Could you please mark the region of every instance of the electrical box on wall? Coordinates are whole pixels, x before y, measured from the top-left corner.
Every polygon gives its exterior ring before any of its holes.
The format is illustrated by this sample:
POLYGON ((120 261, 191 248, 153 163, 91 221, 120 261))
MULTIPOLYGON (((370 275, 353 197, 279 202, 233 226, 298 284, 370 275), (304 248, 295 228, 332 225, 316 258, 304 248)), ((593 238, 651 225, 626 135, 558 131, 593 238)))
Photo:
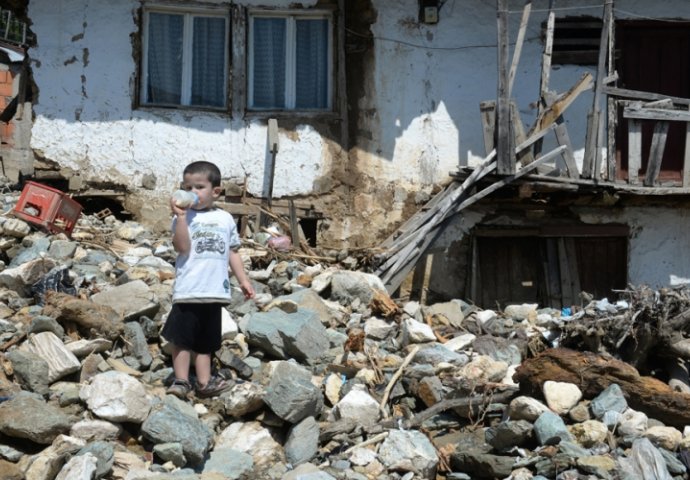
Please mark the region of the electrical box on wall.
POLYGON ((420 22, 428 24, 434 24, 438 23, 439 19, 439 0, 419 0, 420 14, 420 22))

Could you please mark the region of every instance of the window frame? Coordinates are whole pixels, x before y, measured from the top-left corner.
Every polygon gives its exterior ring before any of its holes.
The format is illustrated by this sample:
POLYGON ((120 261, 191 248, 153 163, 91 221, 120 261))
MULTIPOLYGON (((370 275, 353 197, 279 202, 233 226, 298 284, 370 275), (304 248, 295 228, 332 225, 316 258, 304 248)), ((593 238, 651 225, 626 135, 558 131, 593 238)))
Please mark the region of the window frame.
POLYGON ((335 17, 333 10, 327 9, 302 10, 290 9, 283 9, 269 10, 252 8, 247 11, 247 42, 246 47, 247 83, 246 114, 258 116, 274 113, 281 114, 331 115, 336 113, 335 93, 337 80, 335 72, 336 48, 335 34, 336 30, 335 17), (253 106, 254 84, 254 43, 253 38, 255 18, 277 18, 286 20, 286 83, 285 100, 286 106, 282 108, 263 108, 253 106), (296 21, 304 19, 323 19, 328 21, 327 46, 327 106, 323 108, 295 108, 296 92, 296 21))
POLYGON ((223 7, 185 6, 176 6, 157 4, 147 4, 142 9, 141 48, 141 76, 139 84, 138 106, 146 108, 159 108, 189 110, 207 110, 215 112, 226 112, 230 111, 232 103, 231 95, 232 89, 231 81, 232 77, 230 70, 232 53, 231 10, 223 7), (152 103, 147 97, 147 87, 149 78, 148 69, 149 33, 149 17, 151 13, 158 13, 179 15, 183 16, 182 75, 181 82, 180 103, 152 103), (223 106, 199 105, 191 105, 193 62, 192 56, 193 40, 193 22, 195 17, 212 17, 225 19, 225 36, 223 44, 224 52, 223 81, 224 85, 223 106))

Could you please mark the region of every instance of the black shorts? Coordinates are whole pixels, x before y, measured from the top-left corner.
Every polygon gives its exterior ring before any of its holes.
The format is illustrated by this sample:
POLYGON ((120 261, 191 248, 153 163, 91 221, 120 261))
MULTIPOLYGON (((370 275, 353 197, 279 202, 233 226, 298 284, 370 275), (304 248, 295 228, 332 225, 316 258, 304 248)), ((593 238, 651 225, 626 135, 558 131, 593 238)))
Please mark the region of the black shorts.
POLYGON ((174 303, 161 333, 166 340, 180 348, 202 354, 211 354, 221 348, 221 315, 222 304, 216 303, 174 303))

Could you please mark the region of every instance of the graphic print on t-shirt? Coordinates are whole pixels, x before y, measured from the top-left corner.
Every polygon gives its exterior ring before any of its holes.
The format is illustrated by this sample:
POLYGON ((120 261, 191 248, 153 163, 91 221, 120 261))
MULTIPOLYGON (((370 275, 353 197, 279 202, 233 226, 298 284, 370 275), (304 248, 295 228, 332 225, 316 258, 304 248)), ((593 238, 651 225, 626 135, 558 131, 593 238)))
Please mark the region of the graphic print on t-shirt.
POLYGON ((224 230, 216 224, 198 224, 194 225, 191 234, 192 245, 195 253, 200 257, 209 257, 224 255, 226 248, 226 243, 224 237, 224 230))

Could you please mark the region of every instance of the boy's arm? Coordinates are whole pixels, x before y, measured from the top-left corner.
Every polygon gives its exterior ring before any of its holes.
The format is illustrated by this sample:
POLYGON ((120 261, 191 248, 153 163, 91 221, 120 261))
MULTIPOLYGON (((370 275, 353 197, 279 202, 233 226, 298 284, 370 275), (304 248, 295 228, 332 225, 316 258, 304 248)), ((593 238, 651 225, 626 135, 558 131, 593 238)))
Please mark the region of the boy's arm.
POLYGON ((249 299, 255 297, 255 292, 251 282, 245 272, 243 262, 238 252, 232 249, 229 251, 229 263, 231 271, 237 280, 244 294, 245 298, 249 299))
POLYGON ((191 247, 191 240, 187 220, 186 210, 177 206, 171 197, 171 208, 173 213, 176 217, 174 224, 172 243, 176 252, 185 255, 189 254, 191 247))

